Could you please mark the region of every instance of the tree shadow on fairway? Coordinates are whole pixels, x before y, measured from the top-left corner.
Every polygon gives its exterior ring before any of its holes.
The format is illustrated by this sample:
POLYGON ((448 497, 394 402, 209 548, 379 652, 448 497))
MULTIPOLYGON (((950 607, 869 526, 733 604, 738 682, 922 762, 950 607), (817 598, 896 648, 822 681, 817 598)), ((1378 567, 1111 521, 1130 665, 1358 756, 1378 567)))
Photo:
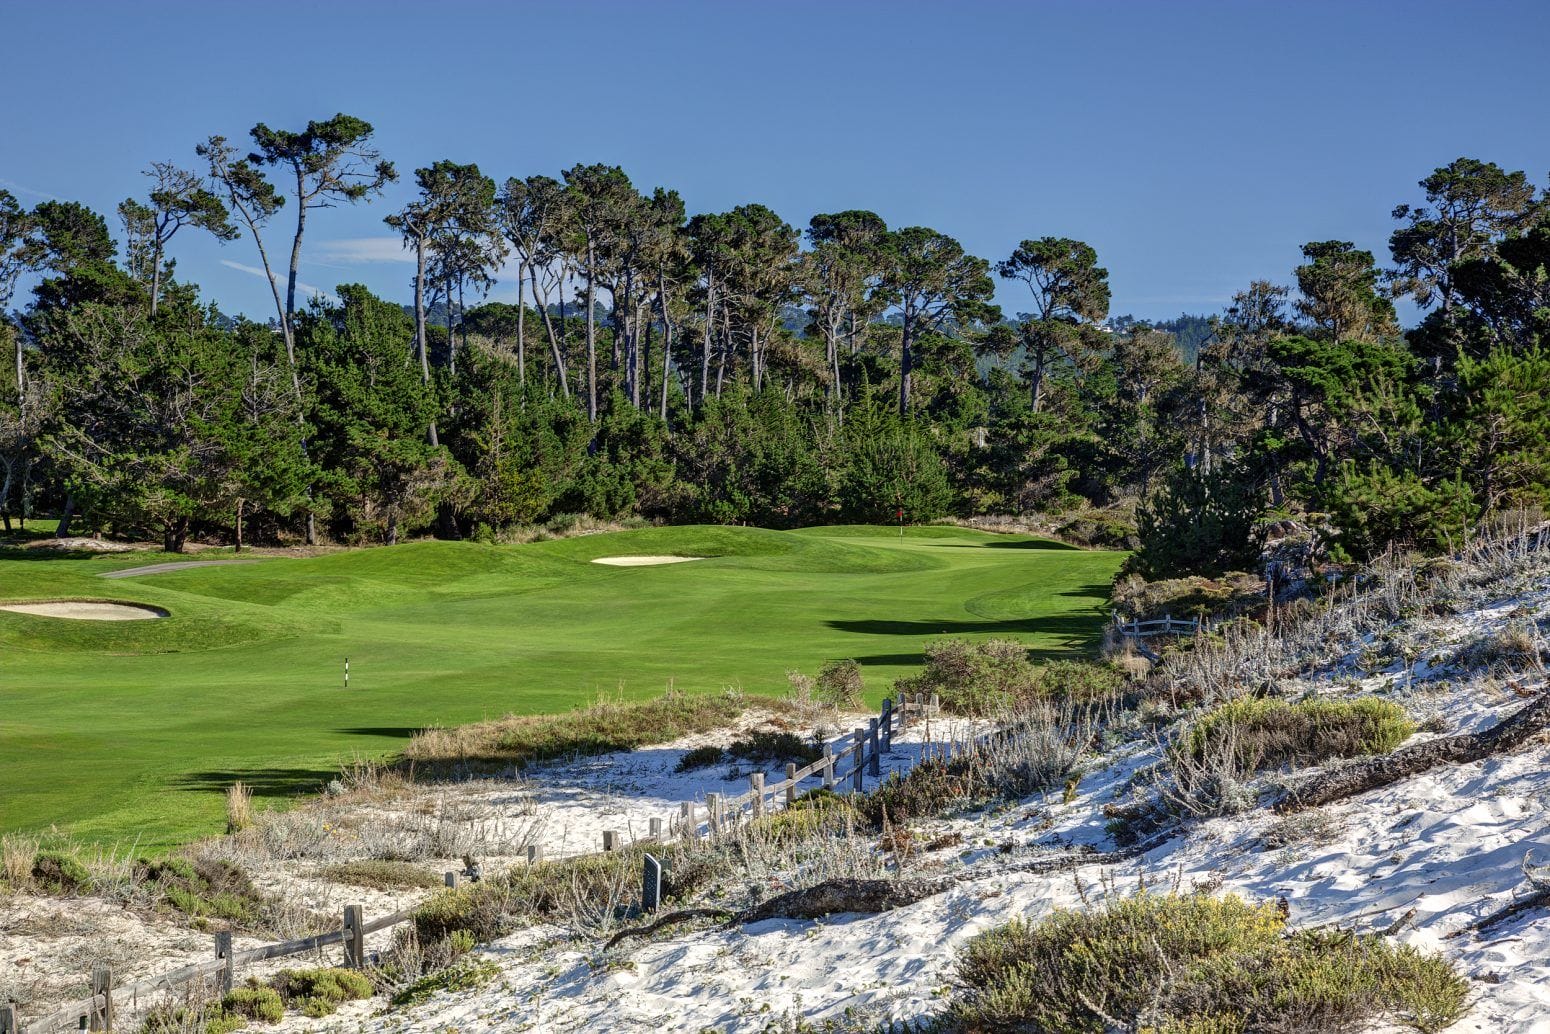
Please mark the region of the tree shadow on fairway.
POLYGON ((423 731, 425 727, 417 726, 383 726, 379 727, 354 727, 331 730, 340 734, 362 736, 408 739, 423 731))
POLYGON ((1060 551, 1083 551, 1078 547, 1067 543, 1045 539, 1020 541, 999 540, 976 543, 939 542, 930 544, 944 548, 973 548, 1045 550, 1060 551))
POLYGON ((316 791, 339 776, 339 769, 265 767, 263 768, 212 770, 186 773, 175 778, 171 784, 176 789, 193 792, 223 793, 233 784, 240 781, 258 798, 287 798, 316 791))
MULTIPOLYGON (((1060 660, 1072 660, 1091 656, 1096 640, 1070 640, 1058 646, 1026 646, 1030 661, 1038 663, 1060 660)), ((923 667, 926 662, 924 651, 912 653, 857 654, 852 657, 861 667, 923 667)))
POLYGON ((883 619, 829 620, 824 623, 831 629, 863 635, 938 636, 1015 634, 1027 635, 1036 634, 1078 639, 1096 640, 1101 633, 1103 619, 1100 614, 1056 615, 1018 619, 966 621, 956 620, 887 620, 883 619))

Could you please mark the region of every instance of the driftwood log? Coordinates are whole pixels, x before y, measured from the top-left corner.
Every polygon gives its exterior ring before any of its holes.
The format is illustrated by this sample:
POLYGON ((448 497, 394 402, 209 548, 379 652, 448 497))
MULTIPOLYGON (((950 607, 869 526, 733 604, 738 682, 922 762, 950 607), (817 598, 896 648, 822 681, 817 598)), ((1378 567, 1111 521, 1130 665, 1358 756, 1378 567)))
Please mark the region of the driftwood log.
POLYGON ((1545 693, 1487 730, 1439 738, 1397 750, 1385 756, 1353 764, 1315 778, 1302 786, 1291 790, 1273 805, 1275 813, 1286 814, 1343 800, 1402 780, 1441 765, 1468 763, 1515 749, 1550 726, 1550 693, 1545 693))

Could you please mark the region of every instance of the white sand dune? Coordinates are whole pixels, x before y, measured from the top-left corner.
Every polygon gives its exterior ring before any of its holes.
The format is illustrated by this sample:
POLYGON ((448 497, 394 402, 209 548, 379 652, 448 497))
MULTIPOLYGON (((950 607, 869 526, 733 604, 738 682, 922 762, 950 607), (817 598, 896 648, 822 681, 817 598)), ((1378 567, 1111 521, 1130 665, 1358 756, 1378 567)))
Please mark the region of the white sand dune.
POLYGON ((78 620, 113 621, 148 620, 168 617, 167 612, 155 607, 124 603, 93 601, 53 601, 46 602, 0 605, 0 610, 32 615, 78 620))
POLYGON ((705 558, 690 556, 656 555, 626 555, 622 556, 601 557, 593 559, 592 563, 612 566, 627 567, 650 566, 681 563, 690 561, 699 560, 705 558))

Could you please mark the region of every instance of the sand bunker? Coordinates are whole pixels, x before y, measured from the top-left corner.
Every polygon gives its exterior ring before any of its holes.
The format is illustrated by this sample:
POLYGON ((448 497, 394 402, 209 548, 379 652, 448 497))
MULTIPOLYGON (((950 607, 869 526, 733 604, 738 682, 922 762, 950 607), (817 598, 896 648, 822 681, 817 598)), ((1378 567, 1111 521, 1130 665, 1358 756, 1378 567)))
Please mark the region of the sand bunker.
POLYGON ((114 621, 144 620, 168 617, 168 612, 159 608, 143 605, 115 602, 83 601, 52 601, 47 602, 12 604, 0 604, 0 610, 33 615, 79 620, 114 621))
POLYGON ((624 556, 601 557, 593 559, 592 563, 624 567, 650 566, 679 563, 703 559, 702 557, 661 555, 628 555, 624 556))

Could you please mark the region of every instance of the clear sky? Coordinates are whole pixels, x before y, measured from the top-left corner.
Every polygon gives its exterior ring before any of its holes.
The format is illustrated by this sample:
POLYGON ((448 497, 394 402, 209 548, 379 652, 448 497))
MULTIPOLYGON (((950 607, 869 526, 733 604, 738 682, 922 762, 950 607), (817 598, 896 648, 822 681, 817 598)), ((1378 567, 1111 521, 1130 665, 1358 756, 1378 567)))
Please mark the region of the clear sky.
MULTIPOLYGON (((1154 318, 1215 310, 1252 278, 1288 279, 1302 241, 1350 238, 1385 258, 1392 206, 1417 199, 1416 180, 1461 154, 1524 170, 1542 187, 1550 170, 1550 1, 1510 2, 1040 2, 537 2, 92 2, 0 0, 9 99, 0 111, 0 184, 29 204, 50 196, 83 201, 104 212, 145 187, 140 171, 152 160, 194 161, 193 144, 215 132, 242 143, 255 121, 288 128, 342 111, 369 119, 405 180, 372 205, 323 212, 310 222, 301 279, 324 288, 352 280, 407 299, 409 267, 396 259, 381 218, 409 198, 412 169, 442 158, 476 162, 497 181, 594 161, 622 165, 639 187, 676 187, 692 212, 762 201, 800 228, 814 212, 870 207, 894 226, 929 224, 995 261, 1026 237, 1066 235, 1090 241, 1111 273, 1115 312, 1154 318)), ((220 246, 188 229, 172 245, 181 278, 195 280, 227 310, 265 316, 270 302, 249 240, 220 246)), ((1007 287, 999 299, 1012 311, 1026 305, 1007 287)))

